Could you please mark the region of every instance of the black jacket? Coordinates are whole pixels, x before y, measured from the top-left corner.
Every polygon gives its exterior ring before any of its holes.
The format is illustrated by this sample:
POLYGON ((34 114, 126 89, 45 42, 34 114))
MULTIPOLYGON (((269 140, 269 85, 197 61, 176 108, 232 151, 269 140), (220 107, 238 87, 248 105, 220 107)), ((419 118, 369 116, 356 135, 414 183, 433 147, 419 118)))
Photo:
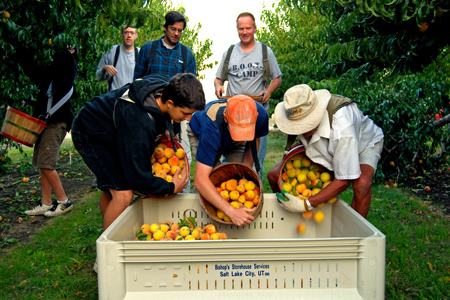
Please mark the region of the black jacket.
POLYGON ((80 111, 75 122, 84 133, 93 136, 97 141, 110 146, 111 151, 117 151, 121 160, 122 169, 117 172, 124 172, 129 188, 147 195, 162 196, 173 194, 175 185, 161 178, 153 176, 152 171, 151 157, 155 148, 155 141, 159 135, 164 134, 170 120, 169 116, 162 113, 152 93, 160 91, 167 85, 169 78, 161 75, 151 75, 123 87, 94 98, 94 102, 88 102, 80 111), (122 99, 128 99, 134 102, 127 101, 122 99))

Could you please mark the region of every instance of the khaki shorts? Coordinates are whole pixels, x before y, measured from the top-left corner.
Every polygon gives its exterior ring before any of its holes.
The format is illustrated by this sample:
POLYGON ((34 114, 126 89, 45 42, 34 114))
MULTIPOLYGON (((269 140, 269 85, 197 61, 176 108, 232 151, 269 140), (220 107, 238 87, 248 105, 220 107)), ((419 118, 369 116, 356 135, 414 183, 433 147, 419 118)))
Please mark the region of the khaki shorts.
POLYGON ((377 169, 378 162, 380 159, 383 148, 384 139, 374 145, 374 147, 369 147, 359 154, 359 161, 360 165, 362 164, 366 164, 372 166, 374 169, 374 175, 377 169))
POLYGON ((60 147, 66 135, 67 131, 67 123, 63 122, 59 122, 52 124, 48 124, 48 126, 41 134, 37 140, 34 147, 33 158, 33 165, 41 169, 48 169, 52 170, 56 169, 56 165, 59 158, 60 147))

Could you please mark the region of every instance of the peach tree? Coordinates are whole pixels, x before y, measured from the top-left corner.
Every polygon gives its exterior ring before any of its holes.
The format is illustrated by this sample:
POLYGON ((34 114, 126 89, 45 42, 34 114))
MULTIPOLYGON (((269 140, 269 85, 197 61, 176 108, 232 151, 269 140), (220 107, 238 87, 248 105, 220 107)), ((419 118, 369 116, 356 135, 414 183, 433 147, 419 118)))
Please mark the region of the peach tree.
POLYGON ((315 89, 328 88, 332 93, 345 95, 355 100, 360 108, 382 128, 385 134, 385 141, 379 177, 398 178, 433 170, 449 162, 445 144, 449 139, 450 105, 449 94, 450 86, 449 35, 444 32, 450 27, 449 1, 405 0, 390 1, 350 0, 327 1, 307 0, 280 1, 273 11, 265 10, 262 15, 263 20, 268 26, 259 30, 259 39, 269 44, 274 51, 283 72, 283 83, 275 97, 281 98, 282 93, 291 86, 305 82, 315 89))
MULTIPOLYGON (((102 54, 114 44, 121 43, 120 29, 123 24, 130 24, 138 29, 139 35, 136 45, 140 46, 149 39, 158 38, 163 35, 162 27, 165 13, 174 8, 170 6, 170 2, 162 1, 130 0, 116 0, 112 1, 94 0, 87 1, 75 0, 62 1, 58 0, 37 1, 33 0, 0 0, 0 53, 2 61, 0 65, 0 96, 2 100, 0 104, 0 119, 2 123, 7 106, 11 106, 31 115, 33 108, 32 101, 36 100, 37 88, 23 72, 17 60, 20 60, 19 51, 25 49, 27 54, 42 66, 49 64, 55 51, 64 47, 77 44, 79 48, 78 73, 71 102, 75 114, 88 101, 94 96, 106 92, 106 82, 96 82, 95 75, 95 70, 102 54)), ((198 72, 213 66, 204 62, 212 55, 209 49, 211 41, 199 41, 198 34, 201 24, 193 28, 188 28, 183 35, 183 42, 191 47, 197 47, 195 53, 198 64, 198 72)), ((8 147, 15 147, 19 145, 0 136, 0 150, 0 170, 4 170, 4 166, 9 162, 6 153, 8 147)), ((183 8, 176 8, 183 12, 183 8)))

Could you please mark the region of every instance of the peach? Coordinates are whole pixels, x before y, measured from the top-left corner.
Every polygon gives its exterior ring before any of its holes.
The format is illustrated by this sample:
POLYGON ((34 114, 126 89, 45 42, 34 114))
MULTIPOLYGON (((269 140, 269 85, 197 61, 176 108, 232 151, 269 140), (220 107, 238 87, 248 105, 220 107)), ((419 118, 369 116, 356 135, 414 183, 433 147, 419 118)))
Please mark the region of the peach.
POLYGON ((312 195, 312 191, 309 189, 305 189, 302 193, 302 195, 303 197, 308 198, 312 195))
POLYGON ((244 207, 249 208, 250 208, 250 209, 254 207, 254 205, 253 201, 245 201, 244 206, 244 207))
POLYGON ((168 159, 168 164, 171 166, 179 166, 179 161, 178 157, 174 156, 172 156, 172 157, 168 159))
POLYGON ((222 197, 223 198, 228 201, 229 199, 230 201, 229 192, 227 190, 223 190, 220 194, 222 197))
POLYGON ((154 163, 153 166, 155 172, 156 172, 163 169, 162 168, 162 167, 160 163, 154 163))
POLYGON ((211 235, 212 234, 217 232, 217 229, 215 225, 213 224, 209 224, 204 227, 205 232, 206 232, 211 235))
POLYGON ((283 172, 282 175, 282 180, 286 182, 287 180, 288 182, 288 177, 286 172, 283 172))
POLYGON ((169 159, 173 157, 175 153, 173 149, 171 148, 167 148, 165 149, 164 150, 164 154, 167 159, 169 159))
POLYGON ((323 185, 323 183, 320 179, 316 179, 312 181, 312 183, 313 187, 321 189, 323 185))
POLYGON ((235 208, 240 208, 240 205, 238 201, 231 201, 233 202, 229 202, 231 203, 229 204, 235 208))
POLYGON ((170 170, 170 173, 173 175, 175 175, 176 172, 179 168, 181 171, 181 168, 177 165, 173 166, 172 166, 170 170))
POLYGON ((239 192, 236 190, 232 190, 229 194, 230 201, 231 200, 238 200, 240 196, 239 192))
POLYGON ((151 224, 149 229, 151 229, 149 230, 153 233, 160 229, 160 228, 159 224, 154 223, 152 224, 151 224))
POLYGON ((291 169, 293 168, 293 164, 292 161, 287 161, 284 166, 284 169, 287 170, 291 169))
POLYGON ((196 238, 192 235, 187 235, 185 238, 185 240, 196 240, 196 238))
POLYGON ((254 189, 255 195, 260 195, 260 189, 261 188, 257 187, 254 189))
POLYGON ((240 195, 238 199, 237 198, 238 202, 243 203, 245 203, 246 199, 247 201, 245 194, 245 193, 241 195, 240 195))
POLYGON ((167 145, 164 143, 160 143, 156 146, 159 148, 163 149, 163 150, 167 148, 167 145))
POLYGON ((325 181, 322 187, 323 190, 326 186, 327 186, 331 184, 331 181, 327 181, 326 183, 325 181))
POLYGON ((163 170, 158 170, 160 171, 155 172, 155 177, 159 177, 165 179, 167 175, 163 170))
POLYGON ((154 152, 154 156, 157 160, 158 159, 162 157, 164 157, 164 149, 159 147, 158 147, 156 148, 155 148, 154 152))
POLYGON ((160 240, 164 238, 165 236, 164 232, 160 231, 162 230, 158 230, 154 232, 153 235, 153 239, 156 240, 160 240))
POLYGON ((217 233, 214 233, 210 235, 210 239, 213 240, 218 240, 222 239, 222 236, 217 233))
POLYGON ((144 231, 146 228, 146 230, 150 230, 150 224, 144 224, 141 226, 141 230, 144 231))
POLYGON ((318 223, 322 223, 324 219, 324 213, 321 211, 316 211, 314 214, 314 220, 318 223))
POLYGON ((238 185, 243 185, 243 186, 249 181, 245 178, 243 178, 239 180, 238 185))
POLYGON ((201 240, 209 240, 210 239, 210 235, 207 233, 203 233, 201 236, 201 240))
POLYGON ((219 219, 223 219, 225 215, 225 213, 223 211, 219 210, 217 210, 217 216, 219 219))
POLYGON ((317 173, 314 171, 309 171, 307 174, 307 178, 312 181, 316 179, 317 179, 317 173))
POLYGON ((251 201, 252 200, 255 198, 255 192, 252 190, 248 190, 250 191, 247 191, 245 195, 246 199, 251 201))
POLYGON ((180 228, 180 235, 184 237, 185 237, 190 234, 190 230, 189 227, 185 226, 184 226, 180 228))
POLYGON ((186 154, 184 150, 180 148, 176 150, 175 155, 177 158, 181 160, 182 158, 183 160, 186 154))
POLYGON ((173 182, 173 177, 170 175, 166 175, 165 181, 166 180, 168 182, 173 182))
POLYGON ((240 194, 246 193, 244 192, 246 191, 244 185, 238 185, 236 189, 240 194))
POLYGON ((293 161, 293 167, 297 169, 300 169, 301 167, 301 160, 299 159, 297 159, 293 161))
POLYGON ((260 200, 260 196, 258 195, 256 195, 254 199, 252 201, 256 207, 256 204, 257 206, 260 200))
POLYGON ((199 240, 201 237, 202 233, 201 229, 194 229, 192 232, 192 236, 196 239, 194 240, 199 240))
POLYGON ((297 232, 300 234, 304 233, 306 231, 306 227, 304 223, 299 223, 297 226, 297 232))
POLYGON ((226 188, 229 192, 230 191, 236 190, 237 186, 237 182, 238 183, 236 179, 231 179, 226 182, 226 188))
POLYGON ((157 159, 157 162, 161 164, 166 163, 167 162, 167 158, 164 156, 162 157, 157 159))
POLYGON ((222 237, 222 239, 228 239, 228 237, 226 233, 220 233, 222 237))
POLYGON ((225 190, 223 191, 227 190, 226 186, 226 182, 222 182, 220 186, 222 190, 225 190))
POLYGON ((167 174, 170 173, 171 169, 171 166, 167 163, 163 163, 161 166, 163 171, 167 174))
POLYGON ((306 219, 311 219, 313 216, 313 212, 311 209, 310 211, 306 211, 302 213, 303 217, 306 219))
POLYGON ((311 164, 312 163, 310 159, 306 157, 305 156, 302 160, 302 166, 308 168, 311 164))
POLYGON ((156 157, 155 159, 154 153, 151 157, 151 162, 153 165, 156 161, 156 157))
POLYGON ((293 178, 297 177, 295 176, 296 172, 294 168, 291 168, 286 171, 288 178, 290 178, 292 181, 292 177, 293 178))
POLYGON ((224 217, 224 221, 231 222, 231 220, 229 216, 225 215, 224 217))
POLYGON ((324 182, 329 182, 331 180, 331 176, 330 173, 326 172, 323 172, 320 176, 321 181, 324 182))
POLYGON ((254 190, 256 188, 256 184, 254 182, 250 180, 251 181, 249 181, 245 184, 245 188, 247 191, 252 190, 254 190))
POLYGON ((216 188, 219 193, 219 194, 223 191, 221 187, 216 187, 216 188))
POLYGON ((178 166, 182 169, 183 169, 185 165, 185 161, 183 160, 179 160, 179 162, 178 166))
POLYGON ((180 228, 179 224, 175 223, 173 224, 172 225, 170 230, 175 232, 180 229, 180 228))

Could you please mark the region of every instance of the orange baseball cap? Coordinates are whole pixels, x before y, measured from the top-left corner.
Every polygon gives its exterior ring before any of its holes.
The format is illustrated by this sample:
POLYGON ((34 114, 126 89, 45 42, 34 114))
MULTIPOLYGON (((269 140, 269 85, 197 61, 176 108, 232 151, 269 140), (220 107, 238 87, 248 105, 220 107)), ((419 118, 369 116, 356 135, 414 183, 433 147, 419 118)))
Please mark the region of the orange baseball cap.
POLYGON ((238 95, 231 98, 227 101, 227 104, 225 114, 228 123, 231 136, 234 141, 250 141, 254 140, 255 132, 255 127, 258 114, 256 105, 255 101, 251 98, 247 96, 243 95, 238 95))

